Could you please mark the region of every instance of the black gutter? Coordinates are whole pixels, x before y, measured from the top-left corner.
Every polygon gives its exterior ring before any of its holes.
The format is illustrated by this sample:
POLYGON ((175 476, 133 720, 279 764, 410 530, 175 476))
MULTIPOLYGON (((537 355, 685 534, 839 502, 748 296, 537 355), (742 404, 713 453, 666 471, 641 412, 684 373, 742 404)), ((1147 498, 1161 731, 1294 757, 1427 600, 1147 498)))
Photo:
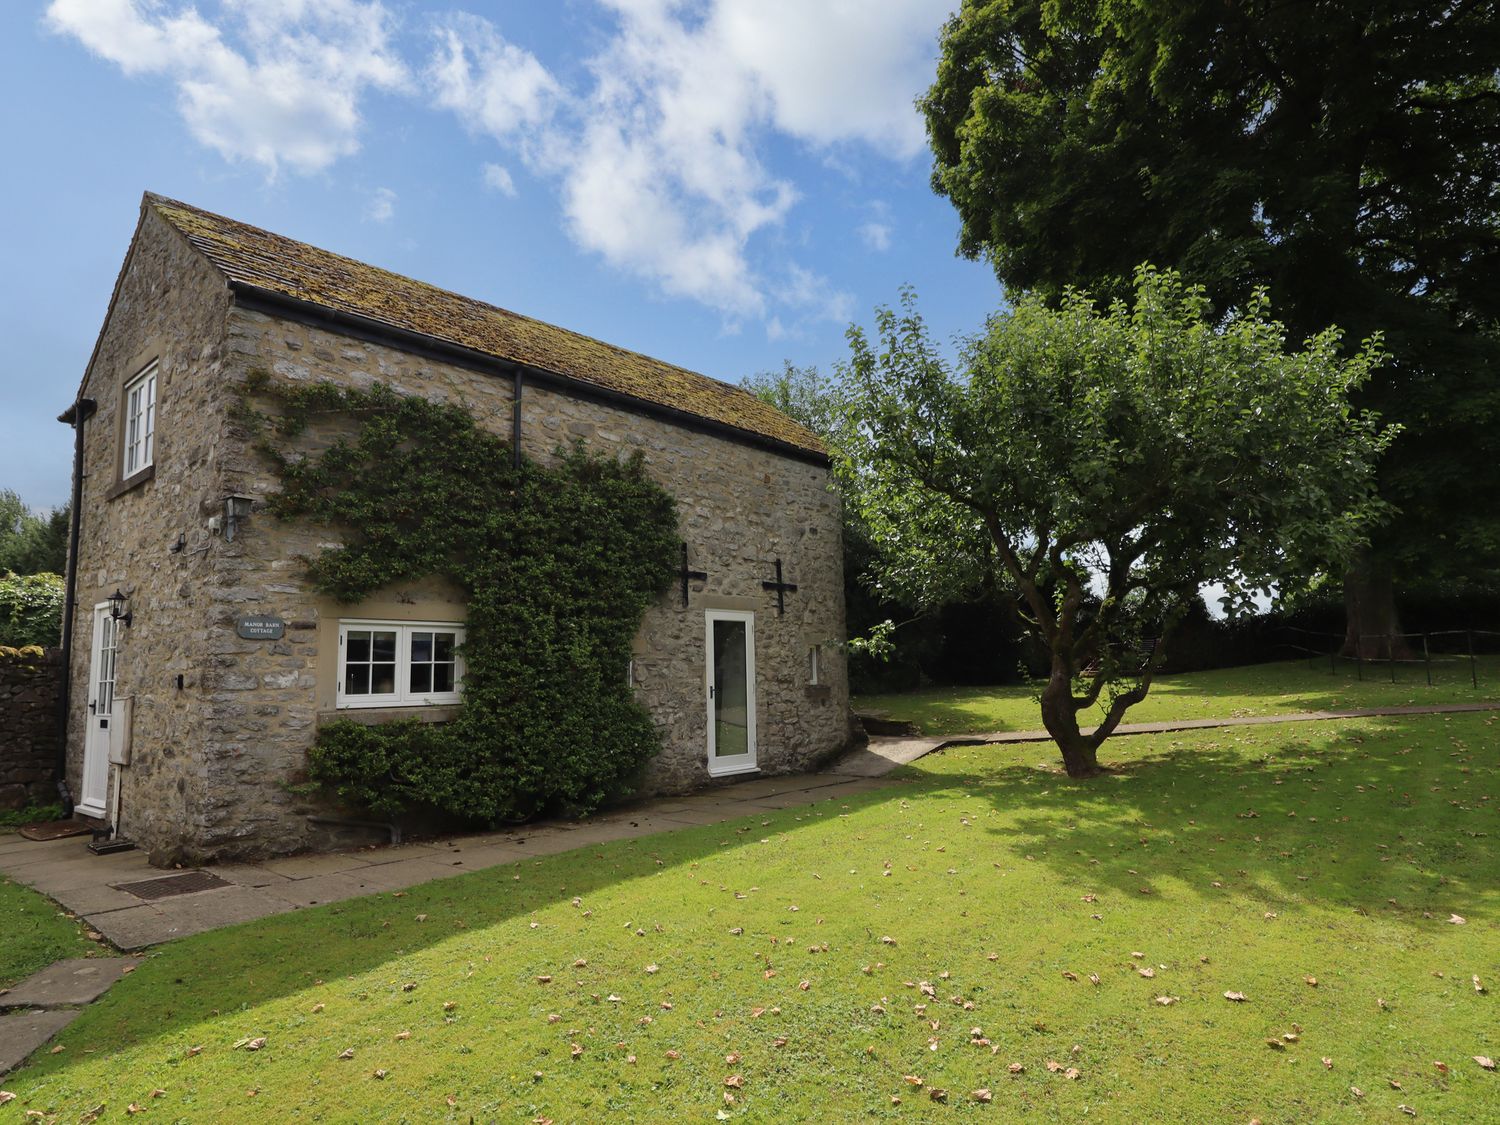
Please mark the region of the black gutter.
POLYGON ((72 647, 76 604, 76 586, 81 525, 84 446, 84 424, 96 411, 97 405, 94 399, 80 397, 58 417, 58 421, 73 426, 75 434, 75 443, 70 513, 69 548, 66 567, 63 630, 61 642, 62 678, 57 720, 60 742, 55 778, 64 818, 72 817, 74 805, 66 774, 68 723, 70 708, 72 647))
POLYGON ((501 359, 474 349, 358 315, 333 309, 232 279, 229 284, 237 305, 248 310, 281 317, 362 340, 393 347, 408 353, 492 375, 524 376, 528 384, 613 406, 622 410, 659 419, 688 430, 716 436, 821 467, 830 466, 830 456, 687 411, 639 398, 528 364, 501 359))

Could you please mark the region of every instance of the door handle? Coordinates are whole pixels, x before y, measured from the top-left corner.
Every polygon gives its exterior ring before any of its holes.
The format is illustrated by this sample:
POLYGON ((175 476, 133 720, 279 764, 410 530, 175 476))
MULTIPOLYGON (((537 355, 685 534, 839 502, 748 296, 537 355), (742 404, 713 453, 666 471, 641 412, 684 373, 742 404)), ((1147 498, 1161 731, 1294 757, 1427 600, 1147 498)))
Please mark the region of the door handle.
POLYGON ((91 714, 96 713, 97 701, 90 701, 88 705, 91 714))
POLYGON ((715 689, 714 685, 710 684, 709 687, 709 698, 712 700, 714 697, 715 689))

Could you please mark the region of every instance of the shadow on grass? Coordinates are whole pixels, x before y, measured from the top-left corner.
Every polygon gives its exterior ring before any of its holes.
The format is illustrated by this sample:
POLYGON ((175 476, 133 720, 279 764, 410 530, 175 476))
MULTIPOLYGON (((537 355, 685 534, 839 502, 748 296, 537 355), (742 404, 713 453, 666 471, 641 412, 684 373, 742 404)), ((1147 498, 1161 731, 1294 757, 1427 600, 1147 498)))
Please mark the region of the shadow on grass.
MULTIPOLYGON (((1343 660, 1332 674, 1326 662, 1286 661, 1162 677, 1154 683, 1146 702, 1129 711, 1125 723, 1233 717, 1250 709, 1257 713, 1356 709, 1390 705, 1483 702, 1500 698, 1500 658, 1482 655, 1478 660, 1478 690, 1471 686, 1468 658, 1444 657, 1434 660, 1432 686, 1428 686, 1423 664, 1397 664, 1397 683, 1391 683, 1387 664, 1366 664, 1361 681, 1354 666, 1343 660)), ((946 734, 977 731, 1013 731, 1041 729, 1040 705, 1025 684, 991 687, 950 687, 858 699, 856 707, 887 718, 914 721, 925 734, 946 734)), ((1103 716, 1101 710, 1079 716, 1086 727, 1103 716)))
MULTIPOLYGON (((8 1080, 16 1086, 63 1077, 70 1066, 80 1064, 94 1038, 121 1052, 149 1040, 161 1040, 166 1055, 183 1052, 190 1045, 175 1038, 185 1028, 236 1009, 248 1011, 316 985, 353 977, 418 954, 447 940, 579 898, 586 901, 619 884, 753 845, 760 835, 744 824, 820 810, 824 819, 857 812, 914 789, 913 782, 894 778, 890 789, 835 798, 783 811, 764 810, 730 822, 578 848, 570 852, 523 860, 409 888, 281 914, 173 941, 150 950, 147 961, 80 1016, 65 1036, 75 1047, 62 1055, 39 1055, 8 1080)), ((497 943, 497 958, 507 951, 497 943)))
MULTIPOLYGON (((94 1043, 118 1050, 156 1039, 169 1059, 186 1051, 185 1028, 239 1008, 247 1013, 243 1034, 257 1034, 255 1008, 314 986, 390 966, 449 939, 580 898, 586 901, 624 882, 751 846, 762 833, 745 825, 775 817, 779 832, 797 834, 796 814, 810 827, 894 801, 988 803, 996 814, 986 828, 998 856, 1044 864, 1060 884, 1096 891, 1101 912, 1143 895, 1156 895, 1187 910, 1295 910, 1308 903, 1344 907, 1415 927, 1438 924, 1460 904, 1476 918, 1500 897, 1487 873, 1500 869, 1500 851, 1487 828, 1481 795, 1496 792, 1496 764, 1462 744, 1461 734, 1483 748, 1484 720, 1472 717, 1461 723, 1388 721, 1169 736, 1105 748, 1122 767, 1110 776, 1076 784, 1054 770, 1052 747, 958 747, 897 773, 888 789, 718 825, 592 846, 409 889, 283 915, 171 943, 79 1018, 68 1034, 71 1051, 42 1058, 12 1080, 26 1083, 62 1077, 94 1043)), ((497 936, 493 955, 509 953, 497 936)))
MULTIPOLYGON (((1060 772, 1050 743, 1025 748, 1032 764, 929 775, 928 794, 947 789, 988 801, 1005 819, 991 833, 1015 858, 1043 863, 1072 885, 1085 884, 1101 896, 1193 895, 1209 901, 1248 897, 1274 910, 1315 900, 1393 921, 1428 926, 1457 910, 1500 899, 1492 873, 1500 868, 1500 842, 1486 829, 1500 797, 1500 773, 1495 760, 1452 738, 1461 730, 1482 748, 1489 729, 1483 717, 1470 717, 1470 725, 1374 720, 1292 728, 1246 728, 1153 736, 1147 747, 1172 739, 1171 748, 1119 761, 1128 750, 1119 742, 1107 743, 1102 758, 1118 762, 1111 774, 1078 783, 1060 772)), ((949 750, 981 763, 988 747, 949 750)))

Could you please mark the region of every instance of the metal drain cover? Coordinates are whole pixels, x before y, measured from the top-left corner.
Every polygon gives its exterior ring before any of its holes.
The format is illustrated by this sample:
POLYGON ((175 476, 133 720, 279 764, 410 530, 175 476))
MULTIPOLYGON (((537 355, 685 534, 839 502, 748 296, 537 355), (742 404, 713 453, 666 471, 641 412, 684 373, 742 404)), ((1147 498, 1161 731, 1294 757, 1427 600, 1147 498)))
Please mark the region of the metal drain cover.
POLYGON ((200 892, 233 885, 207 871, 196 870, 178 874, 134 882, 110 885, 115 889, 129 893, 145 900, 155 900, 200 892))

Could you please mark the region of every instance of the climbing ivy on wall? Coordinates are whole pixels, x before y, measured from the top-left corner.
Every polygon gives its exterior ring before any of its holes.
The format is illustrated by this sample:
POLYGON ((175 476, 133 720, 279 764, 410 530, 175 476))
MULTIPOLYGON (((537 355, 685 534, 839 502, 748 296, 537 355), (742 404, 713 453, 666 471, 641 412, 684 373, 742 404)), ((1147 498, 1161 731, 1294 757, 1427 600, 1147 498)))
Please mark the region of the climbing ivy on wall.
POLYGON ((464 590, 468 606, 462 705, 452 722, 393 721, 370 727, 343 719, 321 727, 309 757, 309 776, 347 801, 384 816, 423 807, 490 822, 519 820, 548 809, 588 810, 624 790, 660 744, 654 725, 625 682, 632 642, 647 606, 670 584, 678 542, 674 499, 646 475, 639 453, 623 461, 597 457, 576 446, 551 467, 513 458, 510 444, 480 427, 465 406, 403 395, 379 384, 365 391, 324 383, 288 387, 259 372, 250 380, 243 416, 279 472, 282 489, 268 501, 276 517, 330 525, 342 532, 343 544, 306 560, 313 586, 343 603, 353 603, 394 584, 438 575, 464 590))

